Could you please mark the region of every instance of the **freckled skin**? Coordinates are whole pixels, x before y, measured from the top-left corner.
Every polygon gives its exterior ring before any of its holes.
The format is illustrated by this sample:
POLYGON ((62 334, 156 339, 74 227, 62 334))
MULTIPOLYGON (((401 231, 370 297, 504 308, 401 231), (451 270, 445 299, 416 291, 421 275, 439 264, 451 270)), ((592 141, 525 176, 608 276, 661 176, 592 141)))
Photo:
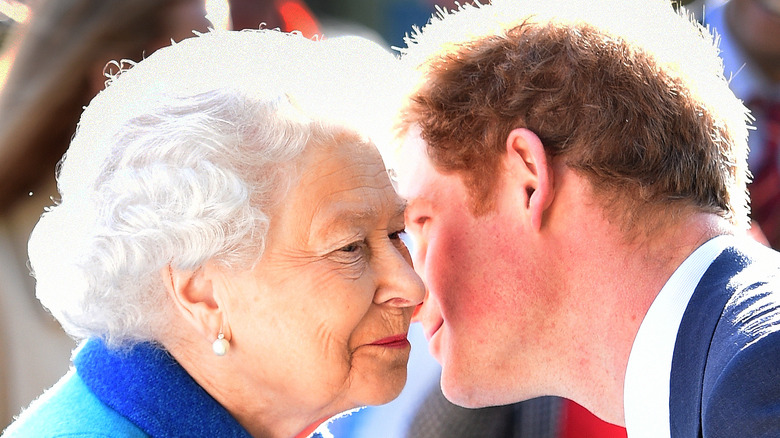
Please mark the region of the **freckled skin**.
POLYGON ((240 274, 227 273, 215 287, 222 288, 229 300, 226 311, 232 334, 230 356, 241 366, 240 375, 250 376, 246 387, 263 388, 255 395, 266 400, 252 400, 251 405, 266 405, 262 415, 271 421, 275 412, 287 422, 291 416, 299 415, 303 426, 358 406, 386 403, 399 394, 405 382, 409 348, 387 348, 370 344, 387 337, 407 334, 413 309, 423 299, 423 284, 412 268, 409 254, 397 234, 404 229, 402 201, 397 197, 375 148, 347 138, 338 140, 336 145, 309 148, 300 160, 301 180, 272 212, 266 250, 254 269, 240 274))

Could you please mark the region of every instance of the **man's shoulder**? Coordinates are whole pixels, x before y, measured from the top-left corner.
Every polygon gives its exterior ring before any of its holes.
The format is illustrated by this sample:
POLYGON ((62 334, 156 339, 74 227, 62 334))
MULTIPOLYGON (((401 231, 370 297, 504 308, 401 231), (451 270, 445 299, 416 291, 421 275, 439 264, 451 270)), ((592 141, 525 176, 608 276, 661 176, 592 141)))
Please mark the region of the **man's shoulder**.
POLYGON ((704 376, 702 398, 702 412, 704 436, 735 436, 747 434, 752 437, 776 437, 780 426, 780 320, 780 253, 758 245, 744 244, 736 248, 736 254, 741 258, 740 267, 730 278, 727 286, 730 296, 724 308, 710 310, 721 312, 710 346, 704 376))
POLYGON ((702 401, 702 425, 705 437, 720 437, 747 436, 761 438, 777 437, 780 430, 780 364, 780 326, 776 318, 774 323, 765 325, 764 329, 746 338, 750 342, 743 342, 733 348, 724 349, 728 354, 715 353, 715 365, 710 369, 709 363, 705 377, 702 401))
MULTIPOLYGON (((712 334, 726 336, 732 334, 756 336, 763 330, 776 328, 780 304, 780 253, 770 248, 748 239, 734 239, 711 264, 696 286, 694 293, 685 311, 684 319, 696 321, 699 316, 708 315, 704 319, 708 320, 711 330, 698 333, 703 326, 699 324, 682 325, 680 330, 694 331, 697 338, 709 340, 712 334)), ((685 332, 679 334, 686 336, 685 332)))
POLYGON ((743 242, 727 249, 722 256, 727 261, 712 270, 723 272, 713 272, 710 277, 719 277, 723 280, 702 287, 698 294, 725 294, 725 305, 720 308, 707 308, 693 307, 685 312, 715 312, 719 313, 711 340, 708 366, 724 367, 726 363, 712 363, 712 356, 725 356, 719 359, 727 362, 729 357, 738 353, 749 345, 759 342, 761 346, 767 346, 777 339, 774 334, 780 331, 780 253, 757 243, 743 242), (761 340, 769 335, 769 339, 761 340))
POLYGON ((775 436, 780 428, 780 363, 777 359, 780 355, 780 253, 752 242, 735 240, 712 263, 698 284, 684 313, 675 344, 670 379, 670 407, 672 436, 693 436, 700 427, 704 427, 706 437, 738 436, 736 432, 758 437, 775 436), (775 429, 774 435, 760 435, 761 428, 775 429), (761 418, 767 407, 775 413, 771 417, 761 418))
POLYGON ((148 436, 128 420, 100 401, 89 389, 73 369, 57 383, 38 398, 26 409, 19 416, 3 433, 2 438, 53 437, 77 436, 82 437, 116 437, 139 438, 148 436))
MULTIPOLYGON (((726 288, 730 295, 721 315, 713 337, 713 347, 740 349, 745 345, 752 344, 773 333, 780 331, 780 253, 758 244, 743 244, 736 253, 742 258, 741 267, 730 278, 726 288)), ((767 345, 768 339, 760 345, 767 345)))

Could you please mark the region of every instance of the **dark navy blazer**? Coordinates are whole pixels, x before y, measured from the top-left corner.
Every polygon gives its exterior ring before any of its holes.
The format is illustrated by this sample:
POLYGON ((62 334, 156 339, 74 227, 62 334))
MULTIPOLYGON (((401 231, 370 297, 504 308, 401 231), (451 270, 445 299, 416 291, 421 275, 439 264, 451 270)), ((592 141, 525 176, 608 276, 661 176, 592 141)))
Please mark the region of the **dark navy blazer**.
POLYGON ((672 438, 717 437, 761 438, 780 437, 780 253, 751 242, 737 242, 718 256, 701 279, 684 313, 675 345, 670 378, 670 425, 672 438))

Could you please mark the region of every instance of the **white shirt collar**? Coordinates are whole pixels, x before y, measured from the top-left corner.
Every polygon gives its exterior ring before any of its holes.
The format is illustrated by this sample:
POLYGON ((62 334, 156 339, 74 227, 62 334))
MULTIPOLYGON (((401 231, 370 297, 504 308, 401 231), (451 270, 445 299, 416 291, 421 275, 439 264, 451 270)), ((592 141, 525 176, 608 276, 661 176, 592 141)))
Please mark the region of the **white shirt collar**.
POLYGON ((626 426, 629 438, 664 438, 670 436, 669 413, 669 395, 671 366, 674 347, 680 323, 688 303, 703 274, 719 254, 729 245, 730 239, 726 236, 718 236, 708 241, 693 252, 675 271, 654 300, 642 322, 633 344, 628 361, 624 386, 624 409, 626 426))

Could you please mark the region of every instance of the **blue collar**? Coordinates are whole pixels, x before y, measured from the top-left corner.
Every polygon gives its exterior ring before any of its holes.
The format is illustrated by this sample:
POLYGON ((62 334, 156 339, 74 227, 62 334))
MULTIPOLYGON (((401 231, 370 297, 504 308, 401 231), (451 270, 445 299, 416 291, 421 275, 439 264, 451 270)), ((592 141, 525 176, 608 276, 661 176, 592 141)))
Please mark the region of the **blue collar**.
POLYGON ((167 352, 148 343, 138 344, 128 350, 109 350, 101 340, 92 339, 85 343, 74 360, 77 371, 82 380, 101 401, 132 422, 152 437, 252 437, 226 410, 192 379, 189 375, 167 352))

